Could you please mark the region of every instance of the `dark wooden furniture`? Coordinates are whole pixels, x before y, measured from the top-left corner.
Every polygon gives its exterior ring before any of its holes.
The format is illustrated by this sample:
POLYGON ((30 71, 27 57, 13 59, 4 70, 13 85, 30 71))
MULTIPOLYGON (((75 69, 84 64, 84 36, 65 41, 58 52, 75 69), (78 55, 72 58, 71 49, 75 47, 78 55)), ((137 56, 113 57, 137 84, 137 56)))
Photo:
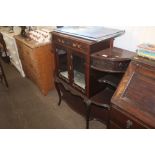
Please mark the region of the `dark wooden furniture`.
POLYGON ((112 104, 112 108, 110 114, 110 121, 109 128, 155 128, 155 75, 155 62, 141 57, 135 57, 129 66, 115 93, 111 100, 112 104))
POLYGON ((17 36, 15 36, 16 41, 23 69, 27 77, 33 81, 39 88, 44 95, 48 95, 47 94, 54 86, 53 74, 54 70, 54 57, 53 55, 51 43, 42 44, 32 40, 27 40, 19 35, 17 36))
MULTIPOLYGON (((95 119, 93 118, 95 117, 91 118, 92 117, 91 115, 92 111, 91 113, 92 106, 94 106, 104 109, 105 111, 109 111, 107 112, 102 113, 107 116, 103 117, 105 118, 103 122, 103 120, 98 120, 101 121, 108 126, 109 122, 109 113, 111 105, 111 101, 110 103, 111 98, 114 93, 114 90, 111 89, 107 87, 106 88, 95 95, 89 99, 84 100, 84 101, 87 105, 86 112, 86 128, 89 129, 89 122, 91 119, 95 119)), ((97 120, 99 119, 94 118, 97 120)))
POLYGON ((92 59, 91 63, 91 67, 97 70, 104 71, 102 72, 115 73, 123 73, 125 72, 132 57, 135 56, 135 53, 122 49, 114 47, 115 48, 112 48, 100 51, 100 52, 95 53, 91 55, 92 59))
POLYGON ((111 105, 111 98, 113 95, 125 71, 131 60, 135 55, 135 53, 122 49, 114 47, 115 48, 111 48, 100 51, 95 53, 91 55, 91 68, 95 69, 93 70, 98 70, 106 73, 103 77, 99 78, 98 81, 100 84, 104 84, 106 85, 105 88, 95 95, 88 100, 89 103, 87 107, 87 116, 86 127, 89 128, 89 123, 91 111, 91 106, 93 105, 97 106, 106 110, 108 110, 106 118, 106 122, 105 122, 108 128, 109 120, 109 112, 111 105))
POLYGON ((114 34, 110 37, 108 36, 105 40, 104 36, 102 39, 96 40, 97 39, 92 37, 94 36, 98 36, 96 35, 102 36, 102 34, 105 34, 106 30, 109 32, 110 30, 104 29, 104 28, 99 31, 99 30, 91 32, 89 28, 85 31, 80 29, 73 28, 71 31, 75 33, 71 33, 57 30, 57 31, 52 32, 52 39, 53 49, 55 57, 55 67, 56 65, 55 72, 55 86, 57 90, 59 96, 59 100, 58 105, 62 104, 61 103, 62 93, 59 85, 63 85, 65 89, 72 93, 74 95, 79 96, 83 99, 86 104, 87 110, 86 115, 87 115, 89 110, 90 104, 89 99, 101 90, 103 90, 103 85, 99 84, 98 79, 101 75, 95 73, 93 68, 91 68, 91 54, 95 53, 104 49, 111 48, 113 47, 114 36, 115 37, 119 35, 123 33, 122 32, 114 34), (91 37, 87 37, 87 34, 91 36, 91 37))
POLYGON ((56 67, 56 77, 62 79, 72 87, 88 97, 92 96, 93 92, 92 87, 91 88, 92 82, 90 64, 90 55, 91 53, 99 51, 101 49, 108 48, 113 45, 113 39, 110 39, 102 42, 96 43, 96 42, 83 39, 66 35, 60 33, 54 32, 53 35, 53 46, 55 51, 56 67), (79 80, 74 78, 76 78, 76 72, 77 74, 77 79, 79 73, 79 78, 81 78, 81 86, 79 80))
POLYGON ((4 79, 4 81, 7 88, 8 86, 8 84, 5 73, 4 72, 3 66, 2 65, 0 61, 0 79, 2 83, 4 79))
MULTIPOLYGON (((88 97, 92 96, 98 88, 92 88, 92 82, 94 81, 90 66, 90 61, 91 57, 90 56, 91 54, 107 48, 113 47, 113 42, 115 35, 117 36, 119 33, 114 35, 104 40, 104 39, 98 41, 90 40, 94 37, 89 38, 85 36, 90 31, 89 28, 81 31, 81 29, 71 29, 74 33, 69 33, 68 30, 70 30, 70 29, 66 29, 64 28, 66 31, 66 35, 63 30, 62 32, 58 30, 52 33, 53 45, 53 50, 55 54, 56 65, 55 80, 56 84, 57 83, 59 78, 64 81, 73 88, 75 89, 84 95, 88 97), (81 33, 84 34, 85 35, 81 35, 81 33), (80 35, 76 35, 79 33, 80 35)), ((105 33, 103 27, 99 32, 99 30, 91 32, 90 32, 89 36, 103 36, 100 34, 105 33)), ((122 33, 121 31, 120 34, 122 33)))

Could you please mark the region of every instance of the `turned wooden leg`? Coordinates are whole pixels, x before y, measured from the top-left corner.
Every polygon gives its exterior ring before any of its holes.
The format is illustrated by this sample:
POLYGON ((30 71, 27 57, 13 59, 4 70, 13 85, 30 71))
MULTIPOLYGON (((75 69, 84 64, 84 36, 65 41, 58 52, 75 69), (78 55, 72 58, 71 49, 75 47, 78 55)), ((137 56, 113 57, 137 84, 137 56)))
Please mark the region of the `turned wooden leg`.
POLYGON ((62 98, 61 93, 59 86, 59 85, 55 80, 54 84, 55 82, 55 87, 57 91, 59 98, 58 106, 59 105, 60 106, 62 98))
POLYGON ((88 99, 88 101, 85 101, 86 105, 86 129, 89 129, 89 120, 91 108, 91 103, 88 99))
POLYGON ((2 65, 0 63, 0 67, 2 74, 2 81, 4 77, 4 81, 7 88, 8 87, 8 83, 3 69, 2 65))

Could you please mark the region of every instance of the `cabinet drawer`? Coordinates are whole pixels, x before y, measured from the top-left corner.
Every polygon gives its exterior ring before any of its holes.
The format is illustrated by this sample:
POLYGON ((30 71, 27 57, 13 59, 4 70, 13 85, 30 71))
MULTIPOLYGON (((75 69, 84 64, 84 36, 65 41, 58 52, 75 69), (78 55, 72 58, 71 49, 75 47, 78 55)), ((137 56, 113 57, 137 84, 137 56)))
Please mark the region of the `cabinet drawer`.
POLYGON ((33 75, 37 77, 38 75, 39 77, 39 69, 35 63, 31 62, 26 64, 28 71, 29 69, 31 73, 32 72, 33 75))
POLYGON ((123 112, 119 110, 114 108, 113 106, 110 113, 110 127, 112 128, 117 127, 115 128, 130 129, 137 129, 146 128, 144 125, 137 121, 131 118, 133 117, 129 116, 123 112))
POLYGON ((112 61, 104 59, 100 59, 99 57, 93 57, 93 56, 92 54, 91 67, 94 68, 98 68, 100 70, 110 72, 119 72, 117 73, 121 72, 125 72, 127 68, 129 63, 130 63, 130 60, 124 61, 112 61))
POLYGON ((74 40, 72 40, 65 38, 57 36, 52 36, 54 37, 56 42, 62 45, 64 45, 75 49, 76 50, 83 50, 83 53, 87 48, 88 47, 84 44, 78 41, 74 40))
POLYGON ((24 45, 23 44, 22 50, 23 48, 22 52, 25 54, 30 56, 32 52, 32 49, 24 45))

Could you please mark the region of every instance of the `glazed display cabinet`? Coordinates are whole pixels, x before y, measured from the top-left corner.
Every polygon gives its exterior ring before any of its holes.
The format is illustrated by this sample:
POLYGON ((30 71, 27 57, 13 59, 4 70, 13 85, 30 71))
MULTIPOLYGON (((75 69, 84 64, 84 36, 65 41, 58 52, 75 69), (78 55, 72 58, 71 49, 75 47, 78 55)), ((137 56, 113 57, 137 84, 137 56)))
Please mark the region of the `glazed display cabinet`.
MULTIPOLYGON (((101 89, 101 87, 98 83, 97 80, 100 75, 94 74, 93 69, 91 69, 91 54, 107 48, 112 48, 113 46, 114 37, 118 36, 125 32, 121 31, 99 27, 90 27, 86 28, 72 27, 68 27, 66 28, 61 28, 57 30, 52 33, 52 40, 53 50, 55 57, 55 64, 56 68, 55 71, 55 85, 57 89, 59 96, 61 98, 61 95, 58 84, 62 84, 67 90, 74 94, 82 97, 86 97, 88 98, 92 96, 101 89)), ((59 101, 60 104, 61 99, 59 101)))

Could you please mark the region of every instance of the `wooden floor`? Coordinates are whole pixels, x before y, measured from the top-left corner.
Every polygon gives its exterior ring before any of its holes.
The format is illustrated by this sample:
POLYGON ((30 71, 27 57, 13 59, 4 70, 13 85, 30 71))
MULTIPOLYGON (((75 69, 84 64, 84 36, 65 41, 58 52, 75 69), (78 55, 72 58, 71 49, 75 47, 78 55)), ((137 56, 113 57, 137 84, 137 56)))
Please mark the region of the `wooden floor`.
MULTIPOLYGON (((57 93, 55 89, 49 92, 48 96, 43 96, 38 89, 30 80, 26 78, 22 78, 18 71, 10 64, 2 63, 8 80, 9 86, 8 90, 4 85, 0 83, 0 128, 9 129, 65 129, 85 129, 85 118, 70 108, 66 102, 62 101, 61 107, 57 105, 58 99, 57 93)), ((104 124, 96 121, 90 121, 90 128, 105 128, 104 124)))

